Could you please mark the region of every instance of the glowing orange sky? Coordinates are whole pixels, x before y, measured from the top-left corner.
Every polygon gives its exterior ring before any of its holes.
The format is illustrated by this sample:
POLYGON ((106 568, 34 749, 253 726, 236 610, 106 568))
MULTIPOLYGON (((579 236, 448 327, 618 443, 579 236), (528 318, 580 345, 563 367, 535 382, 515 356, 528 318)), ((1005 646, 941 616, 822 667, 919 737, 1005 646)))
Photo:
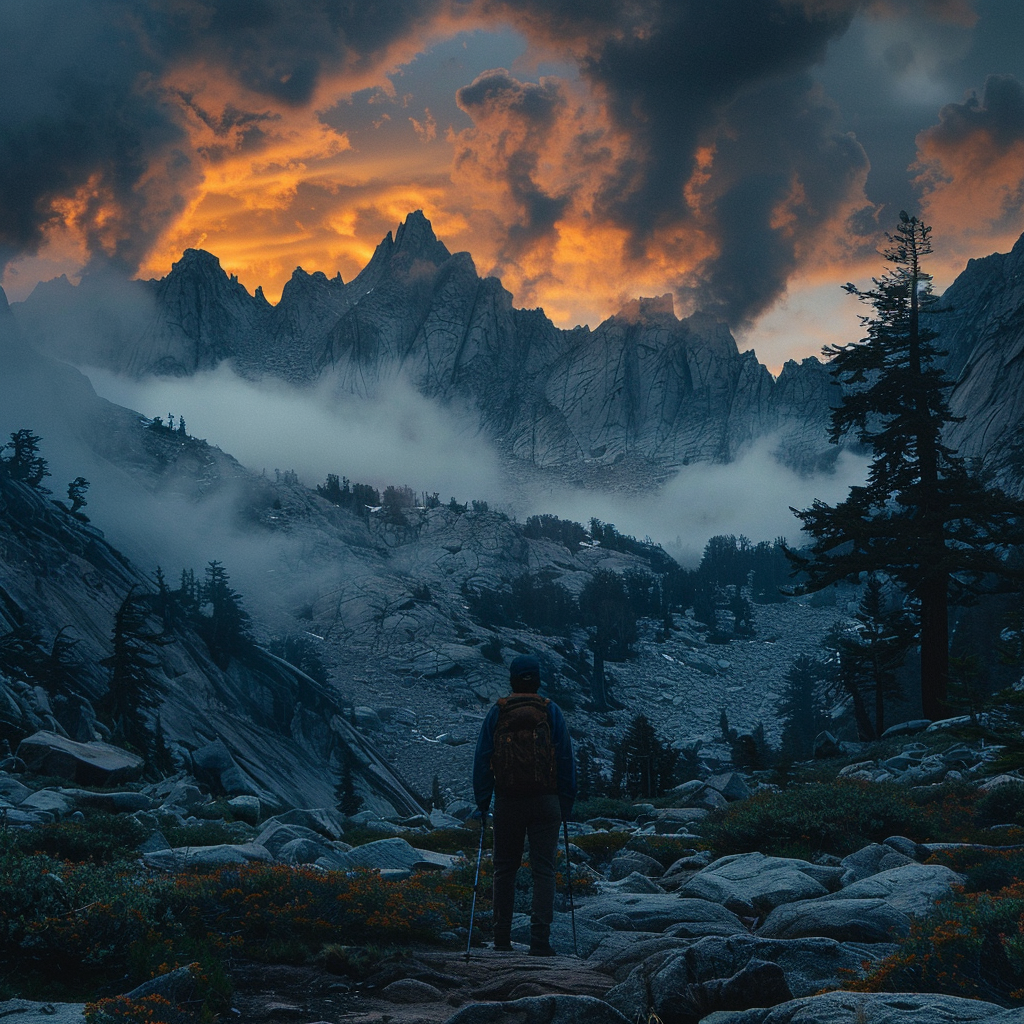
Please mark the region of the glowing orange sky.
MULTIPOLYGON (((520 307, 541 306, 557 325, 596 324, 634 297, 675 292, 677 314, 684 315, 723 247, 722 203, 760 169, 741 149, 743 133, 757 131, 756 116, 724 103, 692 130, 697 141, 676 214, 651 219, 642 248, 621 216, 611 215, 616 180, 631 188, 646 109, 636 108, 637 130, 617 109, 611 78, 590 81, 577 70, 588 53, 584 20, 571 30, 538 13, 516 15, 498 3, 449 9, 439 3, 372 57, 323 74, 304 102, 248 86, 208 52, 170 61, 135 87, 158 97, 184 138, 154 150, 135 188, 147 201, 129 213, 99 171, 52 200, 41 248, 10 263, 2 282, 13 300, 24 298, 36 280, 81 270, 93 248, 113 256, 134 230, 154 239, 141 260, 139 277, 162 277, 186 247, 206 248, 252 292, 260 285, 273 303, 296 266, 349 280, 366 265, 377 243, 413 210, 422 209, 450 251, 469 250, 481 274, 497 273, 520 307)), ((855 162, 861 138, 899 113, 917 144, 902 166, 921 213, 935 228, 937 285, 945 287, 969 257, 1009 248, 1024 228, 1024 116, 1015 130, 1016 78, 988 85, 971 70, 975 98, 942 77, 961 36, 989 31, 997 0, 924 3, 890 0, 885 19, 861 20, 819 60, 824 85, 805 89, 793 111, 793 134, 833 117, 837 125, 810 156, 787 165, 766 225, 794 251, 772 305, 754 324, 735 324, 741 345, 754 347, 772 370, 856 332, 857 307, 837 287, 848 279, 861 281, 882 269, 874 248, 899 211, 871 196, 869 172, 880 174, 882 150, 869 148, 862 167, 855 162), (843 113, 859 82, 884 72, 905 88, 892 91, 891 106, 843 113), (844 178, 828 195, 813 160, 827 164, 845 144, 844 178), (892 63, 912 27, 919 42, 916 65, 892 63), (851 238, 848 224, 875 215, 875 227, 851 238)), ((856 8, 840 0, 822 6, 822 10, 856 8)))

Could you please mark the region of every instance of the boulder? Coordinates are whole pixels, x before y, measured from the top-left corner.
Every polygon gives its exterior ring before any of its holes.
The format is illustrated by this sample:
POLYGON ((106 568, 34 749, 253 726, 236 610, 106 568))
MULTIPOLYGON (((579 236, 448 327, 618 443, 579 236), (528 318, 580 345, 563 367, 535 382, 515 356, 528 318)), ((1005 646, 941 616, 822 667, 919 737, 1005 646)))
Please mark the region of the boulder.
POLYGON ((887 846, 909 858, 915 861, 923 861, 929 856, 929 852, 925 846, 907 838, 902 836, 892 836, 884 840, 884 845, 887 846))
POLYGON ((864 993, 828 992, 823 994, 798 999, 770 1008, 762 1008, 736 1012, 715 1012, 704 1018, 700 1024, 1024 1024, 1024 1009, 1007 1009, 994 1004, 965 998, 929 993, 864 993))
POLYGON ((633 1015, 625 1017, 603 1000, 588 996, 560 995, 542 995, 502 1002, 474 1003, 462 1008, 447 1020, 446 1024, 627 1024, 634 1019, 633 1015))
POLYGON ((293 843, 305 843, 310 848, 316 848, 319 852, 308 861, 311 862, 331 848, 328 843, 320 833, 299 825, 288 825, 276 820, 266 826, 256 837, 255 842, 267 849, 275 859, 282 859, 281 852, 285 847, 293 843))
POLYGON ((806 861, 788 858, 770 857, 760 853, 748 853, 719 858, 693 876, 676 891, 679 896, 703 899, 718 903, 744 915, 766 914, 780 904, 827 895, 828 890, 805 870, 815 868, 806 861))
POLYGON ((429 820, 429 824, 433 829, 452 828, 461 828, 464 820, 436 808, 430 811, 429 820))
MULTIPOLYGON (((781 967, 774 963, 754 959, 735 975, 726 979, 717 979, 690 984, 680 995, 678 1006, 674 1006, 680 1020, 685 1019, 688 1010, 691 1015, 690 1019, 704 1018, 710 1013, 721 1010, 741 1010, 753 1007, 771 1007, 791 1000, 792 996, 781 967)), ((663 1024, 671 1024, 671 1017, 662 1017, 663 1024)))
POLYGON ((144 982, 125 994, 128 999, 141 999, 148 996, 159 996, 171 1003, 184 1003, 196 998, 197 979, 192 966, 183 966, 144 982))
POLYGON ((240 795, 231 798, 228 803, 234 818, 255 826, 259 821, 261 814, 261 803, 256 795, 240 795))
POLYGON ((650 878, 656 878, 665 872, 661 863, 656 859, 636 850, 622 849, 612 860, 609 866, 608 876, 611 881, 618 881, 635 872, 650 878))
POLYGON ((283 845, 278 851, 276 859, 284 864, 297 865, 319 863, 320 859, 335 852, 317 835, 316 840, 305 838, 294 839, 283 845))
POLYGON ((815 737, 813 745, 813 755, 815 759, 826 759, 841 756, 844 752, 840 743, 836 737, 830 732, 826 730, 820 733, 815 737))
POLYGON ((692 942, 682 949, 654 956, 643 962, 620 984, 609 991, 605 998, 623 1013, 635 1014, 637 1007, 649 1007, 667 1023, 675 1019, 673 1007, 688 986, 712 980, 734 978, 752 961, 772 962, 782 969, 788 987, 795 997, 800 997, 838 986, 850 972, 860 973, 864 961, 876 961, 894 950, 894 945, 846 943, 824 938, 777 940, 744 935, 725 937, 712 936, 692 942))
POLYGON ((677 937, 693 938, 710 935, 728 935, 747 932, 739 918, 724 907, 704 899, 685 899, 673 894, 610 894, 606 893, 580 902, 577 908, 577 917, 605 924, 617 930, 660 933, 666 932, 677 937))
POLYGON ((69 779, 86 785, 111 786, 137 779, 141 776, 145 763, 143 758, 117 747, 99 742, 76 742, 53 732, 41 731, 23 739, 18 747, 17 756, 23 760, 29 772, 69 779))
POLYGON ((709 811, 721 809, 727 807, 729 802, 719 791, 709 786, 706 786, 686 798, 688 807, 700 810, 709 811))
POLYGON ((19 1024, 85 1024, 85 1003, 45 1002, 37 1002, 21 999, 0 1001, 0 1019, 6 1019, 19 1024))
POLYGON ((55 819, 61 819, 75 810, 75 801, 68 795, 61 790, 43 789, 31 794, 19 803, 19 810, 26 812, 40 812, 52 815, 55 819))
POLYGON ((440 1001, 445 997, 443 992, 427 982, 412 978, 403 978, 390 983, 383 988, 380 993, 381 998, 393 1003, 406 1004, 415 1004, 440 1001))
MULTIPOLYGON (((570 913, 556 911, 553 916, 549 940, 552 947, 560 954, 567 955, 577 952, 583 958, 589 957, 607 935, 612 934, 613 930, 608 925, 576 916, 575 943, 572 919, 570 913)), ((514 914, 511 935, 513 942, 529 945, 531 928, 529 914, 514 914)))
POLYGON ((913 863, 912 858, 898 852, 888 845, 873 843, 844 858, 841 863, 843 870, 842 885, 846 886, 867 877, 892 868, 904 866, 913 863))
POLYGON ((230 751, 224 742, 218 739, 193 751, 192 758, 194 766, 204 772, 217 776, 236 764, 230 751))
POLYGON ((851 884, 820 902, 833 901, 875 899, 884 900, 892 909, 913 917, 925 916, 932 910, 936 901, 950 892, 951 886, 964 883, 964 876, 942 865, 923 865, 916 862, 874 874, 851 884))
POLYGON ((396 836, 371 842, 354 848, 333 858, 339 869, 363 868, 385 870, 409 871, 419 869, 443 869, 452 867, 465 858, 413 848, 406 840, 396 836))
POLYGON ((748 798, 751 792, 743 776, 736 772, 729 772, 719 775, 713 776, 707 780, 706 785, 718 791, 727 801, 732 802, 748 798))
POLYGON ((930 719, 918 719, 895 724, 886 729, 882 734, 882 739, 904 735, 912 735, 926 730, 931 723, 930 719))
POLYGON ((597 970, 612 977, 617 982, 623 982, 635 967, 653 956, 670 953, 684 948, 690 944, 688 940, 663 934, 628 932, 611 930, 599 936, 598 941, 586 955, 587 962, 597 970))
POLYGON ((79 789, 63 789, 63 794, 73 800, 77 807, 88 807, 112 813, 131 813, 150 810, 159 805, 157 801, 143 793, 131 791, 98 793, 79 789))
POLYGON ((33 791, 8 774, 0 774, 0 798, 4 799, 11 805, 16 806, 29 795, 33 791))
POLYGON ((143 854, 143 861, 148 867, 169 871, 179 871, 196 868, 213 868, 254 862, 271 863, 273 859, 270 853, 261 845, 254 843, 227 844, 204 847, 182 847, 151 852, 143 854))
POLYGON ((329 839, 334 840, 344 838, 344 816, 332 807, 325 808, 296 808, 269 818, 263 825, 268 826, 275 823, 289 825, 298 825, 316 832, 329 839))
POLYGON ((791 939, 818 936, 836 939, 841 942, 860 942, 864 943, 891 942, 910 933, 911 918, 882 899, 860 899, 838 900, 825 898, 816 900, 805 900, 780 906, 771 912, 755 934, 761 937, 779 939, 791 939))
POLYGON ((608 881, 601 875, 596 879, 598 890, 602 892, 635 894, 648 893, 654 894, 666 892, 661 885, 646 876, 634 871, 624 878, 614 881, 608 881))

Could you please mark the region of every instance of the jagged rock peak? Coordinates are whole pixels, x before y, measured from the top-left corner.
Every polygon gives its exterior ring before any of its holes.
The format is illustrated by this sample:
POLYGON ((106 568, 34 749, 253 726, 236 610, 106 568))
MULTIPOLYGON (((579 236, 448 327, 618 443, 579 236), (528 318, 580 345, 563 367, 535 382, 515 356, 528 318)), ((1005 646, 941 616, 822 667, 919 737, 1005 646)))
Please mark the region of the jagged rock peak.
POLYGON ((191 248, 184 250, 181 259, 172 264, 171 272, 158 283, 159 288, 172 295, 182 288, 188 291, 195 287, 211 290, 222 295, 233 294, 233 301, 250 300, 254 298, 239 281, 238 276, 234 274, 228 275, 221 266, 219 258, 206 250, 191 248))
POLYGON ((424 215, 422 209, 409 214, 404 222, 400 225, 394 238, 393 258, 399 258, 411 262, 418 259, 427 261, 436 265, 440 265, 451 257, 451 253, 444 244, 437 239, 430 222, 424 215))
POLYGON ((314 291, 332 289, 340 291, 345 286, 339 271, 333 278, 328 278, 323 271, 314 271, 311 275, 300 266, 295 268, 289 280, 285 285, 282 291, 282 302, 285 295, 296 295, 314 291))
POLYGON ((32 290, 27 301, 33 302, 39 300, 47 301, 59 297, 69 298, 75 294, 75 287, 63 272, 59 277, 37 283, 32 290))
POLYGON ((613 318, 631 323, 642 323, 650 321, 662 321, 667 317, 676 322, 673 296, 669 292, 660 296, 652 297, 641 297, 628 302, 613 318))
POLYGON ((217 273, 223 273, 218 257, 205 250, 192 248, 187 248, 183 253, 181 259, 172 264, 171 274, 178 273, 201 271, 217 273))

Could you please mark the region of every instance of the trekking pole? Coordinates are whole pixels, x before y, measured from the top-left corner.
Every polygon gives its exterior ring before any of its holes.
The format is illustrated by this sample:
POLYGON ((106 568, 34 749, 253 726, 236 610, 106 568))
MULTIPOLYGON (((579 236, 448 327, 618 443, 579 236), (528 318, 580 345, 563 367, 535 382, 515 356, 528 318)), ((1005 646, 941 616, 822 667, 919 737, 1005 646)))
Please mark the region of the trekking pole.
POLYGON ((479 846, 475 873, 469 925, 469 931, 465 956, 465 960, 469 962, 476 902, 477 898, 481 865, 484 845, 484 838, 486 818, 486 812, 481 816, 481 825, 479 846))
POLYGON ((579 958, 577 938, 573 894, 571 880, 571 864, 569 856, 569 844, 568 825, 567 820, 563 820, 563 824, 565 844, 566 868, 566 875, 569 899, 574 947, 574 954, 579 958))

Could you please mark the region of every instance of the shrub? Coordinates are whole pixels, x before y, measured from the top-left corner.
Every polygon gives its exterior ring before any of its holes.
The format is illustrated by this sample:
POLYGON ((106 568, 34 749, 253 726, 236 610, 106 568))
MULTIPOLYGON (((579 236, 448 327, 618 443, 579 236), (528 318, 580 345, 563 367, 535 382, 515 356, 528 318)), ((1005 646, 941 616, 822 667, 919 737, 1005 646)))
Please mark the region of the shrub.
POLYGON ((574 807, 574 819, 580 821, 585 821, 596 818, 605 818, 633 822, 637 816, 637 809, 631 800, 609 797, 596 796, 584 801, 577 801, 574 807))
POLYGON ((24 853, 37 853, 72 862, 94 861, 103 864, 132 857, 136 849, 148 834, 146 829, 131 816, 94 811, 82 822, 62 822, 44 825, 34 829, 18 831, 12 834, 14 845, 24 853))
POLYGON ((361 981, 368 979, 375 973, 384 960, 400 955, 404 952, 394 947, 383 947, 375 944, 365 945, 347 945, 335 943, 329 943, 322 948, 315 958, 315 962, 329 973, 344 976, 354 980, 361 981))
POLYGON ((913 922, 910 935, 900 941, 898 950, 878 963, 863 978, 849 981, 843 987, 857 991, 929 991, 981 999, 1007 1005, 1020 1005, 1024 999, 1024 883, 1018 881, 994 894, 956 892, 940 902, 928 917, 913 922))
MULTIPOLYGON (((272 962, 303 961, 341 933, 354 942, 437 942, 436 935, 463 925, 472 889, 472 868, 469 864, 444 875, 423 873, 404 881, 390 881, 373 872, 342 873, 257 864, 169 876, 148 876, 131 864, 64 863, 44 854, 25 854, 8 835, 0 834, 0 888, 5 894, 0 915, 0 986, 15 995, 42 993, 47 998, 86 999, 114 984, 130 987, 179 967, 197 963, 207 986, 206 1006, 211 1012, 224 1008, 229 987, 223 965, 231 955, 272 962)), ((488 902, 489 867, 481 872, 478 907, 488 902)))
POLYGON ((993 788, 978 798, 975 807, 978 823, 984 825, 1007 824, 1024 825, 1024 784, 1007 783, 993 788))
POLYGON ((228 823, 217 821, 211 821, 196 825, 175 825, 164 829, 163 834, 171 848, 188 847, 204 847, 236 844, 245 841, 251 837, 251 829, 243 823, 228 823))
POLYGON ((598 831, 593 833, 571 837, 571 843, 587 854, 598 866, 606 864, 626 845, 630 838, 630 834, 625 832, 616 832, 598 831))
POLYGON ((124 995, 105 998, 98 1001, 86 1004, 84 1014, 86 1024, 190 1024, 197 1019, 195 1015, 181 1010, 161 995, 153 994, 136 999, 131 999, 124 995))
POLYGON ((666 869, 679 859, 694 852, 691 840, 676 837, 669 835, 644 835, 632 837, 625 845, 625 849, 639 852, 658 860, 666 869))
POLYGON ((906 789, 891 785, 839 781, 833 784, 813 784, 790 787, 783 791, 758 794, 713 812, 697 826, 702 839, 720 855, 757 851, 772 855, 808 858, 823 852, 844 856, 872 842, 879 842, 896 833, 923 840, 928 836, 928 815, 908 798, 906 789))

